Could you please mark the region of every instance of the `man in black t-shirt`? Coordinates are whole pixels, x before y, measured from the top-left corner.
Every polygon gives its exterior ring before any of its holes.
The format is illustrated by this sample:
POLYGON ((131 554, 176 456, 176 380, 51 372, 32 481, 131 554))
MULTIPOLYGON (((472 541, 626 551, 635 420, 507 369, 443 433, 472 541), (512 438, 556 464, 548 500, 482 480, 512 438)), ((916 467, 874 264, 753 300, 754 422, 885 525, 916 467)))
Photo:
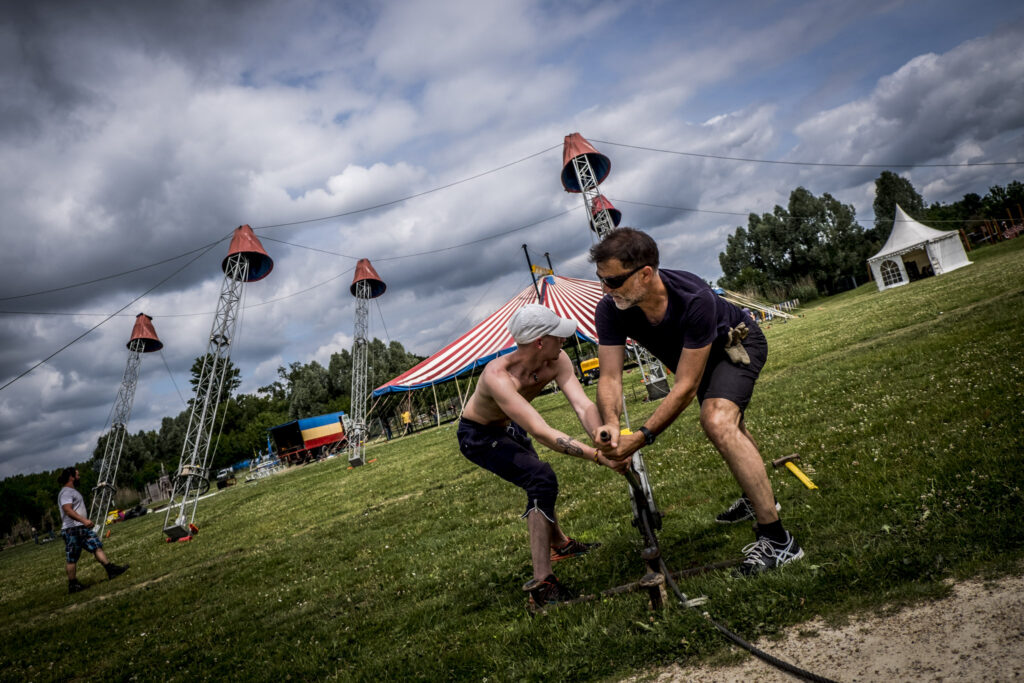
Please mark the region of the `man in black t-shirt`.
POLYGON ((660 269, 657 245, 646 233, 623 227, 610 233, 589 251, 606 294, 597 306, 595 319, 599 340, 600 375, 597 402, 603 424, 597 446, 610 458, 623 459, 656 439, 696 397, 700 404, 700 425, 730 469, 744 494, 716 520, 728 524, 756 518, 756 541, 744 548, 745 558, 738 571, 745 575, 756 574, 802 558, 804 553, 790 533, 782 526, 764 463, 743 418, 757 378, 767 356, 767 341, 755 322, 735 306, 720 297, 700 277, 684 271, 660 269), (673 387, 644 425, 630 435, 620 437, 619 420, 622 409, 622 374, 627 336, 642 345, 677 375, 673 387), (740 341, 740 325, 745 324, 746 336, 740 341))

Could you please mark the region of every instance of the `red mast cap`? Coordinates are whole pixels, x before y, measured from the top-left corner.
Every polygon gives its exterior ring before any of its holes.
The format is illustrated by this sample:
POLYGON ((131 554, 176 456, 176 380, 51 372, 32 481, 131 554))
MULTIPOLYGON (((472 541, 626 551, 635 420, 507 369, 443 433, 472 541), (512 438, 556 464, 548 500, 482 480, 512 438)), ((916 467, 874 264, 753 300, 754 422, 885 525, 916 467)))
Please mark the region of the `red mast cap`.
POLYGON ((353 296, 357 296, 357 284, 361 281, 366 280, 369 284, 370 291, 369 298, 375 298, 380 296, 386 291, 386 285, 374 269, 369 259, 363 258, 358 261, 350 291, 353 296))
POLYGON ((273 262, 254 233, 250 226, 246 224, 238 227, 235 231, 230 244, 228 256, 222 261, 222 269, 227 272, 229 258, 236 254, 241 254, 247 259, 249 264, 246 282, 252 282, 260 280, 267 276, 273 270, 273 262))
POLYGON ((130 349, 135 340, 142 340, 143 344, 141 351, 145 353, 157 351, 161 349, 163 345, 159 339, 152 324, 152 317, 140 312, 136 318, 131 338, 127 345, 130 349))
POLYGON ((607 210, 612 220, 614 227, 618 227, 621 221, 622 214, 619 210, 615 208, 609 200, 603 195, 597 195, 592 205, 592 216, 596 216, 601 210, 607 210))
POLYGON ((561 180, 564 188, 568 193, 582 193, 572 162, 576 156, 586 155, 594 174, 594 180, 598 185, 605 180, 610 171, 610 159, 596 150, 590 143, 577 132, 566 136, 564 141, 563 152, 563 168, 561 174, 561 180))

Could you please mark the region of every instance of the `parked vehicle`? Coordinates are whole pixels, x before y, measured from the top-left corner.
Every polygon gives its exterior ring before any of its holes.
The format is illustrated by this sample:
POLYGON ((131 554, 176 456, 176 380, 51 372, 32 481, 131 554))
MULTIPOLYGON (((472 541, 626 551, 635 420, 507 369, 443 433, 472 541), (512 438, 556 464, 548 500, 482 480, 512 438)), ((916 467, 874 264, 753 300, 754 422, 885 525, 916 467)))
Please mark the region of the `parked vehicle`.
POLYGON ((296 464, 310 461, 325 457, 331 452, 345 447, 347 443, 346 430, 346 421, 350 419, 345 413, 340 411, 323 415, 295 420, 270 428, 269 433, 275 443, 279 459, 290 464, 296 464))
POLYGON ((216 478, 217 482, 217 488, 222 489, 235 484, 234 470, 231 468, 224 468, 219 471, 216 478))

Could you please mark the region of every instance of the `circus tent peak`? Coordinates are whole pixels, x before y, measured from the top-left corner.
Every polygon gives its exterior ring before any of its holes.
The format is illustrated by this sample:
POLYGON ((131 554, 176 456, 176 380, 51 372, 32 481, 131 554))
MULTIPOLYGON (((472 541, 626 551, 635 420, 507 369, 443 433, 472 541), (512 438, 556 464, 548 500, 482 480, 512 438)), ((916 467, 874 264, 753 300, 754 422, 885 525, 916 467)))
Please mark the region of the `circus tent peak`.
MULTIPOLYGON (((483 366, 491 360, 515 350, 516 346, 507 328, 508 321, 516 311, 524 305, 538 302, 537 292, 531 284, 496 311, 452 342, 417 365, 374 390, 373 396, 413 390, 444 382, 483 366)), ((583 341, 596 342, 597 336, 594 317, 597 304, 603 296, 602 288, 599 282, 548 274, 539 281, 540 303, 549 307, 562 317, 576 320, 578 324, 576 336, 583 341)))

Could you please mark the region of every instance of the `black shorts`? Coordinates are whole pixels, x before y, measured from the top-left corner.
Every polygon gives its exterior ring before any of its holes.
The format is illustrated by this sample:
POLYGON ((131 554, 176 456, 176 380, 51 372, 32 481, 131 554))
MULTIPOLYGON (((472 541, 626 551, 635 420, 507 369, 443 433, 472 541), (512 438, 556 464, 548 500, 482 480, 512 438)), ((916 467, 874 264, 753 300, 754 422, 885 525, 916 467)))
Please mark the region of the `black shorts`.
POLYGON ((697 398, 700 403, 709 398, 723 398, 731 401, 740 407, 741 413, 748 406, 753 392, 755 383, 767 359, 768 348, 766 338, 757 324, 751 321, 746 321, 749 332, 747 337, 742 343, 751 361, 749 365, 736 365, 730 361, 724 349, 724 341, 717 341, 712 346, 702 379, 697 391, 697 398))
POLYGON ((458 426, 457 435, 461 453, 473 463, 495 474, 505 480, 523 489, 527 495, 527 507, 522 517, 526 518, 533 510, 539 510, 550 522, 555 523, 555 504, 558 494, 557 479, 550 465, 539 458, 528 435, 520 426, 513 422, 506 427, 498 425, 483 425, 462 417, 458 426))

